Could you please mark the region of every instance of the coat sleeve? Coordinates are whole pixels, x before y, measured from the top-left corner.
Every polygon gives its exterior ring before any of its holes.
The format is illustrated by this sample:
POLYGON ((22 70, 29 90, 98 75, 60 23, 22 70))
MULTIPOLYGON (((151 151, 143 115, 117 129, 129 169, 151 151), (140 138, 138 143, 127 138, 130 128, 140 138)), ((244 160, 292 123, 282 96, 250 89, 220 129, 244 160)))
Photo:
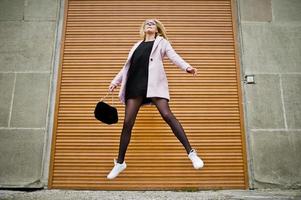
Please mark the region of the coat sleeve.
POLYGON ((117 86, 121 84, 122 80, 123 73, 124 67, 123 67, 111 82, 111 84, 116 85, 117 86))
POLYGON ((191 65, 189 64, 178 55, 171 45, 168 40, 165 40, 165 53, 167 56, 171 61, 171 62, 177 66, 182 69, 182 70, 188 72, 185 70, 189 67, 191 67, 191 65))

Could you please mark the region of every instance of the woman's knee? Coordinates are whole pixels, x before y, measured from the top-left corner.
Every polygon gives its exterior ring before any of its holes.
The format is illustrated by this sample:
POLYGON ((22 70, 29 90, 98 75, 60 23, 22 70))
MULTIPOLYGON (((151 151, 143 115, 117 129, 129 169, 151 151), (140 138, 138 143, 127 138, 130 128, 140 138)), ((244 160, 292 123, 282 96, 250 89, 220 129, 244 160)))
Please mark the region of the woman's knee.
POLYGON ((127 131, 130 131, 133 127, 134 123, 133 120, 125 120, 123 125, 123 129, 127 131))
POLYGON ((162 113, 161 114, 162 118, 167 122, 171 122, 172 121, 174 117, 172 113, 170 112, 164 112, 162 113))

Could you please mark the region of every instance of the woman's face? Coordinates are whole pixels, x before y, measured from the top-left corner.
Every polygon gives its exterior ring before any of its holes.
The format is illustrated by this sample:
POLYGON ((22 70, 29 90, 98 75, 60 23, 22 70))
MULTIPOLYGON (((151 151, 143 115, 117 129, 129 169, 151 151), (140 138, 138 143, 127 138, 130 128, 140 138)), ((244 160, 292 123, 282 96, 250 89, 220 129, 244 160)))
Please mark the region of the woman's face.
POLYGON ((147 33, 151 34, 154 33, 158 32, 156 24, 157 23, 153 20, 146 20, 144 26, 144 32, 147 33))

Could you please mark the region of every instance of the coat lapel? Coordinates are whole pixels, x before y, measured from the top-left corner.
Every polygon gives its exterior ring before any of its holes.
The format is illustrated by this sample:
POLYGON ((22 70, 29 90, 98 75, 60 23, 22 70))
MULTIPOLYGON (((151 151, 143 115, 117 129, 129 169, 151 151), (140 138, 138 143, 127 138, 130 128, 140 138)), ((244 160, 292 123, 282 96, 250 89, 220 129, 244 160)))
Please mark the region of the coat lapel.
POLYGON ((158 45, 159 43, 163 38, 164 37, 158 36, 157 36, 155 40, 154 44, 152 48, 151 54, 149 55, 153 55, 152 54, 158 45))

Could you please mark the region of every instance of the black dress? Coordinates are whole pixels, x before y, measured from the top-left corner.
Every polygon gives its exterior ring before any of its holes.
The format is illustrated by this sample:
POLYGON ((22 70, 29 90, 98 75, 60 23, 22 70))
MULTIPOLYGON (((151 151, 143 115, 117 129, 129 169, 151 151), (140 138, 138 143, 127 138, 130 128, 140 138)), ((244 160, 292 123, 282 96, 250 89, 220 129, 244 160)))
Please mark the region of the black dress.
POLYGON ((155 41, 148 41, 146 42, 144 41, 140 43, 140 44, 136 49, 133 54, 130 63, 130 67, 128 71, 127 77, 126 88, 125 97, 125 101, 126 101, 131 98, 134 98, 138 96, 143 96, 143 100, 142 104, 147 104, 151 102, 151 98, 146 98, 148 81, 148 72, 149 58, 154 42, 155 41))

